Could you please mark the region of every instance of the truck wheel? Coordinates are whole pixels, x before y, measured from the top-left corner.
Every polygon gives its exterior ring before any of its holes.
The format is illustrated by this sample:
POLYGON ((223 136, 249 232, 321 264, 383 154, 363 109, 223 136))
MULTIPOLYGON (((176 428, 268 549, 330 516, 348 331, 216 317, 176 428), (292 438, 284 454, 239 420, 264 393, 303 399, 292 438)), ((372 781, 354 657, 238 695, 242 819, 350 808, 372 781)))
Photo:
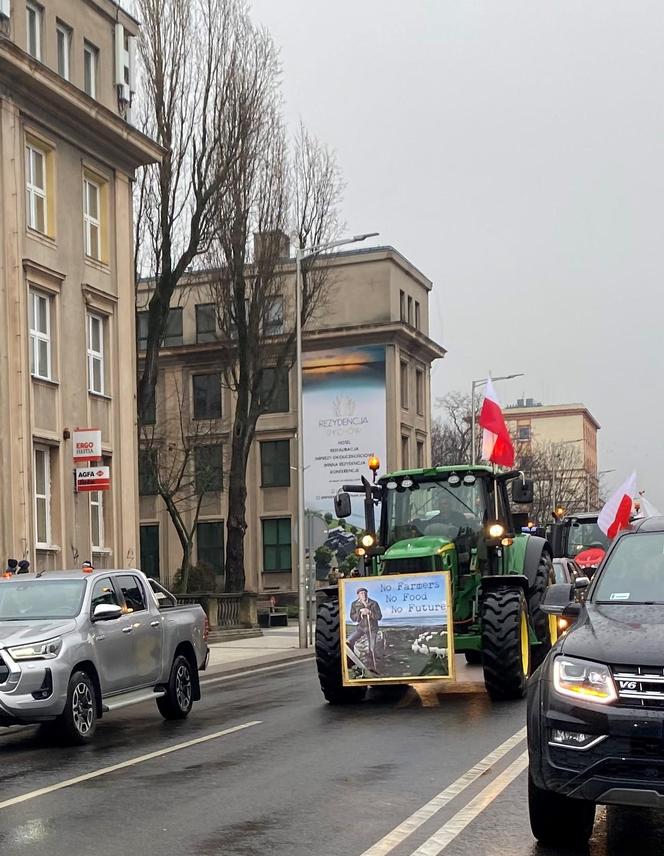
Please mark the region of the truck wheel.
POLYGON ((525 697, 527 680, 530 670, 530 649, 527 605, 522 591, 517 589, 501 588, 487 593, 482 600, 482 632, 483 670, 486 689, 492 700, 502 700, 519 699, 525 697))
POLYGON ((79 670, 72 674, 69 681, 65 709, 55 722, 55 729, 62 738, 69 743, 83 745, 91 741, 96 731, 97 717, 97 709, 95 688, 89 675, 85 672, 79 670))
POLYGON ((540 789, 534 783, 529 772, 528 783, 528 800, 530 824, 533 836, 544 845, 556 846, 566 849, 571 846, 587 844, 592 832, 595 816, 595 804, 589 801, 571 798, 557 793, 540 789))
POLYGON ((160 713, 166 720, 178 720, 185 719, 191 710, 193 703, 193 686, 192 667, 188 658, 181 654, 174 658, 165 695, 157 699, 157 705, 160 713))
POLYGON ((533 670, 537 668, 543 661, 547 654, 558 638, 558 627, 556 617, 543 613, 540 607, 546 588, 555 582, 555 578, 552 561, 548 553, 544 552, 540 558, 535 579, 529 591, 528 598, 528 608, 531 626, 540 644, 532 647, 532 654, 533 670))
POLYGON ((342 683, 342 669, 340 643, 339 606, 337 600, 330 599, 322 603, 318 610, 316 628, 316 640, 315 644, 318 675, 322 692, 327 702, 334 705, 351 704, 362 701, 366 694, 367 687, 363 686, 355 687, 345 687, 342 683))

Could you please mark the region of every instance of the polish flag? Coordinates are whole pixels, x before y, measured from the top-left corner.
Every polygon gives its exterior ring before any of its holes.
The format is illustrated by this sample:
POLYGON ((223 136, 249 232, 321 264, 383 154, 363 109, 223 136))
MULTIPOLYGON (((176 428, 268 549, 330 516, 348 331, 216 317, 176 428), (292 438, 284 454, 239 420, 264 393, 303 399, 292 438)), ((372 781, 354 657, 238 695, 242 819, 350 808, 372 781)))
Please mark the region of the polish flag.
POLYGON ((598 515, 598 526, 609 538, 613 538, 623 529, 628 528, 632 511, 633 499, 637 495, 636 473, 634 472, 607 501, 598 515))
POLYGON ((491 378, 487 380, 483 403, 479 418, 479 424, 483 429, 482 454, 483 459, 493 463, 507 467, 513 467, 515 460, 514 449, 491 378))

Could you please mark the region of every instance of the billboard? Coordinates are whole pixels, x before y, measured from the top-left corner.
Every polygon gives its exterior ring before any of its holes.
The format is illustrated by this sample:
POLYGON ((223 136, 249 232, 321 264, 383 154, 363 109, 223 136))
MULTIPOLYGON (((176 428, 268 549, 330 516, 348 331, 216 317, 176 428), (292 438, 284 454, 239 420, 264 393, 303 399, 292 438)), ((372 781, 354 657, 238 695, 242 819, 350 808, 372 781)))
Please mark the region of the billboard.
POLYGON ((340 348, 304 354, 303 377, 304 471, 305 510, 309 516, 328 517, 328 528, 324 542, 309 545, 310 555, 324 544, 333 556, 317 564, 317 577, 322 580, 331 568, 343 563, 356 545, 349 526, 364 528, 363 503, 358 499, 353 502, 353 516, 340 525, 335 521, 329 522, 329 515, 333 513, 333 497, 344 483, 358 483, 361 475, 368 475, 367 458, 375 453, 384 465, 386 454, 386 418, 385 349, 382 345, 352 348, 340 348))

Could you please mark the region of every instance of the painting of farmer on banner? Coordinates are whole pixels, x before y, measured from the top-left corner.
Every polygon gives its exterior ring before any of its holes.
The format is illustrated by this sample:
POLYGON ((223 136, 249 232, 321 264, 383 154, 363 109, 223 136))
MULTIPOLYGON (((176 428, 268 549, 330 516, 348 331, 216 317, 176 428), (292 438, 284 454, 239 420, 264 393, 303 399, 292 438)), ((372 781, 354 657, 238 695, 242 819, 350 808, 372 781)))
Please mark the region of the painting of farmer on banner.
POLYGON ((343 679, 345 685, 386 681, 393 683, 425 679, 453 678, 453 633, 448 633, 448 625, 452 627, 449 573, 440 572, 344 579, 339 580, 342 616, 341 631, 342 649, 345 653, 343 679))

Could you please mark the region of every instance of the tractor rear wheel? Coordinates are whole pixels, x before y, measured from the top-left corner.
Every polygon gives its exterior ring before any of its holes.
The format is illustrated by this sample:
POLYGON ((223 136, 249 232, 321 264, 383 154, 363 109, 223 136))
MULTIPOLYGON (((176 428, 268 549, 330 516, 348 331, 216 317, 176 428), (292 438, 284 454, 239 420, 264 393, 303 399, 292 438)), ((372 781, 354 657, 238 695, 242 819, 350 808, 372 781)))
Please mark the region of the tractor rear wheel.
POLYGON ((367 686, 349 687, 343 686, 342 679, 342 667, 340 641, 340 624, 338 599, 330 599, 322 603, 318 610, 316 628, 316 639, 315 644, 317 667, 321 689, 327 702, 334 705, 351 704, 362 701, 367 691, 367 686))
POLYGON ((526 601, 522 590, 513 588, 501 588, 488 592, 482 599, 482 659, 484 678, 486 689, 492 700, 507 700, 524 698, 526 692, 526 686, 530 668, 530 650, 528 613, 526 601))
POLYGON ((543 552, 539 560, 536 576, 528 595, 528 608, 531 626, 540 644, 532 647, 533 670, 537 668, 543 661, 547 654, 558 638, 557 627, 557 619, 542 612, 541 603, 547 587, 555 582, 552 560, 548 553, 543 552))

